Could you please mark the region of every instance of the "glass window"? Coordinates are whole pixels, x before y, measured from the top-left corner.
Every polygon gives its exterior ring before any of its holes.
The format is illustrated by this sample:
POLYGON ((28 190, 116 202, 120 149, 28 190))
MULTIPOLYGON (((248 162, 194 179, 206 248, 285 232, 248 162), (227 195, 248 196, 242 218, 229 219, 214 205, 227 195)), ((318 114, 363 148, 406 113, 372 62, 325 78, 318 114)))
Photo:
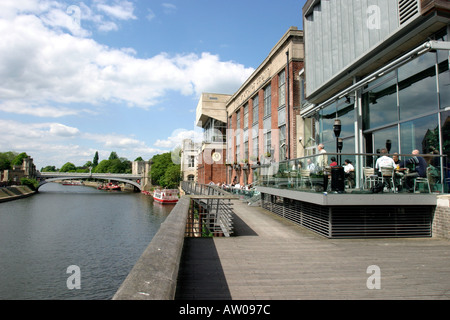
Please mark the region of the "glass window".
POLYGON ((319 121, 320 127, 319 131, 320 135, 320 142, 322 143, 326 143, 330 141, 335 141, 335 137, 333 129, 334 121, 336 117, 336 106, 337 105, 333 104, 332 105, 327 107, 320 111, 320 117, 319 121))
POLYGON ((443 154, 446 154, 448 158, 446 159, 450 162, 450 111, 446 111, 441 113, 441 126, 442 142, 442 146, 443 154))
POLYGON ((278 110, 278 126, 280 126, 286 123, 286 108, 285 106, 279 109, 278 110))
POLYGON ((286 79, 285 70, 284 70, 280 72, 278 77, 279 79, 279 83, 278 81, 279 86, 278 91, 279 95, 278 93, 279 100, 278 103, 278 107, 285 106, 286 102, 286 79))
POLYGON ((271 132, 266 132, 264 135, 264 152, 267 154, 271 154, 271 132))
POLYGON ((237 122, 236 127, 237 129, 241 128, 240 114, 240 110, 239 109, 236 113, 236 120, 237 122))
POLYGON ((393 126, 372 132, 373 142, 373 150, 370 150, 369 153, 378 153, 384 148, 388 149, 388 153, 394 153, 399 152, 398 129, 398 125, 393 126))
POLYGON ((400 126, 401 147, 402 153, 411 153, 414 149, 418 149, 420 153, 424 154, 432 152, 435 149, 439 150, 439 130, 437 113, 435 114, 403 123, 400 126))
POLYGON ((396 78, 391 78, 391 79, 383 82, 377 86, 373 86, 363 94, 363 125, 365 130, 375 128, 379 126, 384 125, 390 122, 398 121, 397 108, 397 93, 396 78))
POLYGON ((257 124, 253 126, 252 133, 252 153, 253 157, 255 157, 254 159, 259 156, 259 134, 258 126, 257 124))
POLYGON ((340 137, 354 136, 355 132, 354 125, 355 121, 355 117, 354 98, 349 98, 351 99, 347 101, 345 98, 338 101, 337 113, 337 117, 341 120, 341 132, 340 137))
POLYGON ((400 119, 408 119, 424 113, 437 109, 436 67, 435 69, 436 59, 436 52, 428 52, 406 64, 398 69, 399 104, 400 108, 400 119))
POLYGON ((449 106, 450 106, 450 76, 449 65, 449 61, 448 59, 439 63, 439 92, 440 104, 440 108, 443 109, 449 106))
POLYGON ((253 124, 258 123, 259 117, 259 100, 258 93, 253 99, 253 124))
POLYGON ((286 125, 284 125, 279 128, 279 161, 282 161, 286 159, 287 148, 286 141, 286 125))
POLYGON ((248 128, 248 105, 247 103, 244 107, 244 129, 247 128, 248 128))
POLYGON ((271 85, 269 84, 264 90, 264 116, 267 116, 271 114, 271 85))

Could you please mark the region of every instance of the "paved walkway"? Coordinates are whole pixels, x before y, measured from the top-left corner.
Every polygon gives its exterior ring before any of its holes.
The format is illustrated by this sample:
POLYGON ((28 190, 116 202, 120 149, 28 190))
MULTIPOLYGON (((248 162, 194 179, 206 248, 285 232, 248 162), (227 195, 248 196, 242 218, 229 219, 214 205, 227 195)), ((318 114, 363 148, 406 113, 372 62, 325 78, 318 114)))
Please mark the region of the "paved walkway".
POLYGON ((259 207, 250 207, 239 201, 234 201, 236 235, 230 238, 198 239, 186 239, 183 262, 180 268, 180 275, 176 299, 209 300, 219 299, 248 300, 345 299, 450 299, 450 241, 436 238, 406 239, 329 240, 291 223, 259 207), (369 281, 369 284, 380 284, 380 289, 368 289, 368 277, 374 278, 377 273, 367 272, 368 266, 379 266, 379 280, 369 281))

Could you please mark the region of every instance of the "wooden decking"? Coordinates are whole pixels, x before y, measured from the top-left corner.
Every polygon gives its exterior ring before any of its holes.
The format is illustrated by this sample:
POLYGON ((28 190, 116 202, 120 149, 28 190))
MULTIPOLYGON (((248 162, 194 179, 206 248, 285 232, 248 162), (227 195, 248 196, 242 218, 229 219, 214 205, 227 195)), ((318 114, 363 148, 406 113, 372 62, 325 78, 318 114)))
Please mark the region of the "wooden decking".
POLYGON ((329 240, 291 223, 259 207, 251 207, 235 199, 234 203, 235 219, 235 236, 228 238, 208 238, 186 239, 179 276, 176 299, 205 300, 286 300, 309 299, 323 300, 336 299, 450 299, 450 240, 433 238, 356 240, 329 240), (368 289, 367 282, 372 273, 367 273, 368 266, 379 266, 381 289, 368 289))

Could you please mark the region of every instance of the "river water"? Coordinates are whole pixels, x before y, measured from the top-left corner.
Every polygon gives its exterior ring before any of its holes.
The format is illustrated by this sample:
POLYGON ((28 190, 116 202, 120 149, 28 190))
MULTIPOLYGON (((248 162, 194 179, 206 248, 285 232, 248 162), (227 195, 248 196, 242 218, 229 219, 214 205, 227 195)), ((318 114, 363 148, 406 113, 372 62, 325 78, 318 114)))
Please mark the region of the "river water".
POLYGON ((64 186, 53 182, 40 187, 39 193, 28 198, 4 203, 0 203, 0 299, 34 299, 38 300, 51 299, 65 300, 70 299, 111 299, 164 221, 174 205, 162 205, 153 201, 152 197, 137 193, 100 191, 90 187, 78 186, 64 186), (76 266, 79 270, 70 269, 69 266, 76 266))

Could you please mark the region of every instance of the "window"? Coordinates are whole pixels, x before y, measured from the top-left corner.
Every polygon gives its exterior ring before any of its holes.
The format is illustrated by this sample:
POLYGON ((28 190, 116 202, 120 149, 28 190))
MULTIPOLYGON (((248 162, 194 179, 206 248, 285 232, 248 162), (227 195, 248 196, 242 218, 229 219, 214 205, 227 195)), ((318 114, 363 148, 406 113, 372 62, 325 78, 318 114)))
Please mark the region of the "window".
POLYGON ((399 105, 400 109, 400 120, 412 118, 437 108, 436 68, 436 52, 429 52, 398 68, 399 105))
POLYGON ((259 98, 258 93, 253 99, 253 124, 258 123, 259 117, 259 98))
POLYGON ((405 122, 400 125, 401 151, 403 153, 411 153, 414 149, 418 149, 420 153, 424 154, 432 152, 434 150, 439 150, 439 128, 437 115, 436 114, 405 122))
POLYGON ((363 96, 364 119, 363 120, 365 130, 375 128, 379 126, 384 125, 388 122, 394 122, 398 120, 397 99, 397 92, 396 71, 382 78, 383 82, 378 82, 370 86, 365 92, 363 96))
POLYGON ((189 181, 193 182, 195 178, 194 175, 188 175, 187 179, 188 177, 188 181, 189 181))
POLYGON ((256 124, 253 126, 252 133, 252 154, 255 160, 259 155, 259 131, 258 124, 256 124))
POLYGON ((282 161, 286 159, 287 148, 286 139, 286 125, 284 125, 279 128, 279 161, 282 161))
POLYGON ((271 85, 268 85, 264 90, 264 116, 269 116, 271 113, 271 85))
POLYGON ((271 132, 269 131, 264 134, 264 152, 271 155, 271 132))
POLYGON ((244 107, 244 129, 247 129, 248 127, 248 105, 247 103, 244 107))
POLYGON ((279 99, 278 103, 278 107, 281 107, 286 105, 286 77, 285 70, 284 70, 279 73, 279 80, 278 95, 279 99))
POLYGON ((239 129, 241 127, 240 118, 241 120, 240 115, 240 111, 239 109, 236 113, 236 121, 237 125, 236 123, 236 128, 239 129))
POLYGON ((194 168, 195 166, 195 156, 189 156, 188 163, 188 167, 190 168, 194 168))

